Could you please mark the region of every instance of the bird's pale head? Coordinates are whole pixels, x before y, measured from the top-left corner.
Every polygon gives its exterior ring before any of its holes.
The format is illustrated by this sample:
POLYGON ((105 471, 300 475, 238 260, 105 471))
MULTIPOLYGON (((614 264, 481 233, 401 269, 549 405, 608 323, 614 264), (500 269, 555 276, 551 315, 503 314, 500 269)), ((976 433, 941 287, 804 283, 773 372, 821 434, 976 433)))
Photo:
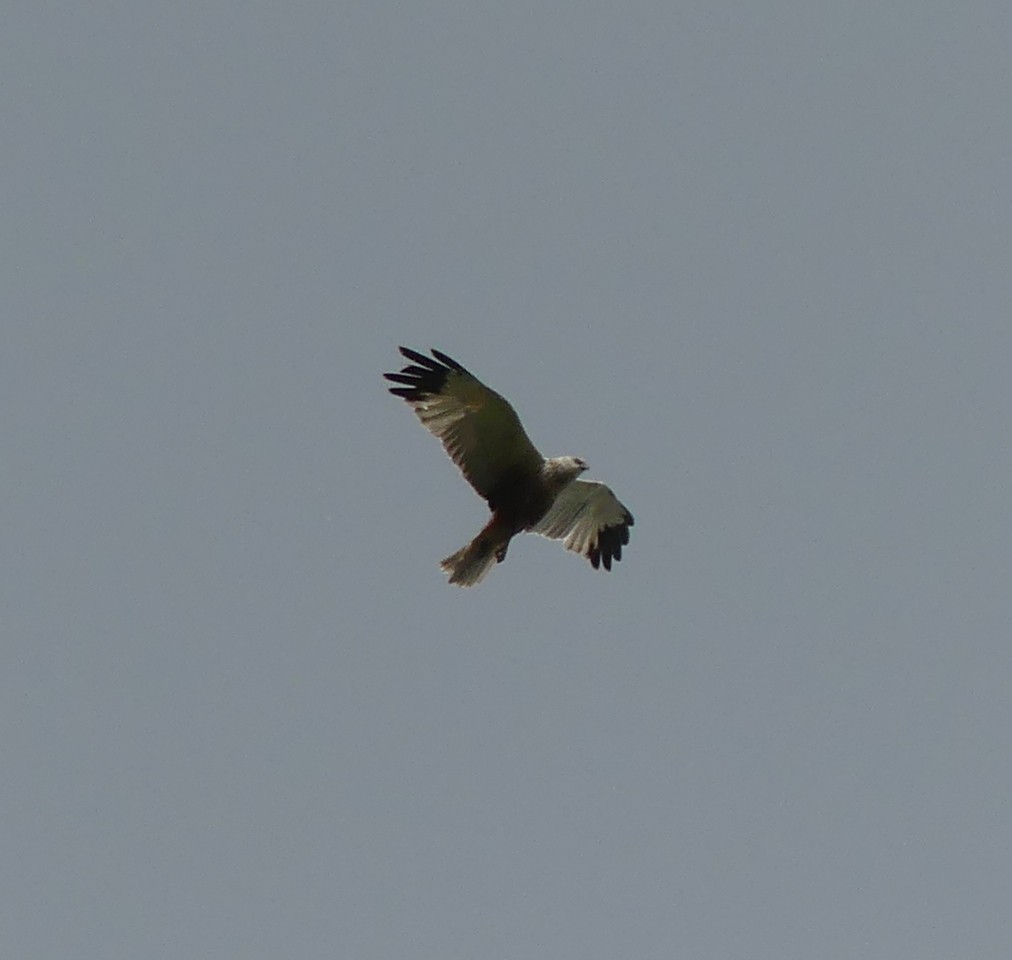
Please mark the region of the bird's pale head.
POLYGON ((581 458, 569 456, 550 458, 545 461, 544 468, 544 475, 547 483, 560 489, 577 478, 582 473, 588 469, 586 462, 581 458))

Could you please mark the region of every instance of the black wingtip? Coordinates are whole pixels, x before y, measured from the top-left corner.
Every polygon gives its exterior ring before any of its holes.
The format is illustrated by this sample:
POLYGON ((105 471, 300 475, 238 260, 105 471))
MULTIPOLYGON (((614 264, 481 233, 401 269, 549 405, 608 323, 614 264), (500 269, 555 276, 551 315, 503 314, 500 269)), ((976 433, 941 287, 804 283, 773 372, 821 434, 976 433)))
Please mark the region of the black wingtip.
POLYGON ((390 381, 408 386, 389 388, 390 392, 410 402, 420 401, 427 397, 441 392, 451 374, 458 373, 467 374, 466 370, 453 359, 437 350, 432 349, 432 358, 412 349, 401 345, 397 348, 403 357, 412 362, 398 373, 384 373, 383 376, 390 381))
POLYGON ((465 372, 464 367, 455 360, 444 353, 434 348, 431 348, 431 352, 434 357, 442 363, 454 370, 461 372, 465 372))
POLYGON ((428 357, 421 353, 410 348, 399 346, 399 351, 404 357, 421 365, 428 369, 437 369, 440 365, 430 357, 428 357))
POLYGON ((599 531, 597 542, 587 555, 594 569, 599 569, 602 565, 605 571, 611 571, 613 562, 619 562, 622 558, 622 547, 628 544, 630 539, 629 528, 634 522, 631 514, 627 510, 621 523, 607 527, 599 531))

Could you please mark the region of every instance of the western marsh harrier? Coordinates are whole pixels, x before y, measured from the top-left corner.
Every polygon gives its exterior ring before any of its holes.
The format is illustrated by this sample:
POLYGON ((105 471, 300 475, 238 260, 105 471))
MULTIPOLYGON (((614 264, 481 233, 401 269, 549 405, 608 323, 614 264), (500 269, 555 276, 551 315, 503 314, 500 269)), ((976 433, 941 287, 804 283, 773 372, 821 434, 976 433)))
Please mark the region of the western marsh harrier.
POLYGON ((545 459, 532 444, 512 406, 447 355, 433 348, 431 357, 401 346, 400 353, 412 363, 397 373, 384 373, 385 378, 401 386, 390 387, 390 392, 405 399, 426 428, 438 439, 474 489, 487 501, 493 516, 472 542, 440 563, 450 583, 468 587, 479 583, 497 562, 503 562, 512 536, 525 531, 564 541, 565 548, 587 557, 594 568, 611 569, 612 561, 619 561, 635 519, 604 483, 575 479, 588 468, 582 459, 570 456, 545 459))

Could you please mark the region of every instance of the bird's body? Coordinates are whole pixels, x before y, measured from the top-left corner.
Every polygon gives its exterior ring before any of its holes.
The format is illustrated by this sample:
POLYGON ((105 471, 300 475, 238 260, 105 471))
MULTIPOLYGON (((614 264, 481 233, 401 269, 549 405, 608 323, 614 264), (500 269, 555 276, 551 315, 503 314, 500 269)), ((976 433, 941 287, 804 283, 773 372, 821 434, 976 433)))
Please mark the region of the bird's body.
POLYGON ((445 354, 432 349, 432 358, 401 346, 401 355, 414 362, 400 372, 383 375, 398 385, 389 391, 405 399, 428 430, 441 440, 445 449, 477 492, 487 500, 493 517, 469 544, 440 563, 454 585, 469 586, 480 582, 497 562, 504 560, 512 537, 526 530, 564 541, 565 546, 586 556, 595 568, 610 570, 612 561, 620 560, 622 546, 628 543, 633 517, 605 485, 576 479, 588 467, 578 457, 543 458, 530 441, 511 405, 445 354))

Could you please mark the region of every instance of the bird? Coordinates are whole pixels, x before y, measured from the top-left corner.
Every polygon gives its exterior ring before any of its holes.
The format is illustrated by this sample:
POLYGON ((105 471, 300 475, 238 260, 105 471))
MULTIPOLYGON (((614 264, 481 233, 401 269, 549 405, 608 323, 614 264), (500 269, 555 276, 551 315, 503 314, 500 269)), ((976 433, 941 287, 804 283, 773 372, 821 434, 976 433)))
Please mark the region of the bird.
POLYGON ((450 584, 468 588, 481 582, 495 565, 505 560, 512 537, 524 531, 563 541, 564 547, 587 558, 594 569, 612 570, 612 563, 620 560, 635 519, 609 488, 601 482, 577 479, 588 469, 585 460, 575 456, 543 457, 530 440, 511 404, 445 353, 432 348, 431 357, 402 346, 398 350, 410 363, 398 373, 383 373, 384 378, 396 384, 388 391, 405 400, 428 431, 441 441, 444 449, 477 493, 486 500, 492 515, 483 529, 465 546, 439 563, 450 584))

